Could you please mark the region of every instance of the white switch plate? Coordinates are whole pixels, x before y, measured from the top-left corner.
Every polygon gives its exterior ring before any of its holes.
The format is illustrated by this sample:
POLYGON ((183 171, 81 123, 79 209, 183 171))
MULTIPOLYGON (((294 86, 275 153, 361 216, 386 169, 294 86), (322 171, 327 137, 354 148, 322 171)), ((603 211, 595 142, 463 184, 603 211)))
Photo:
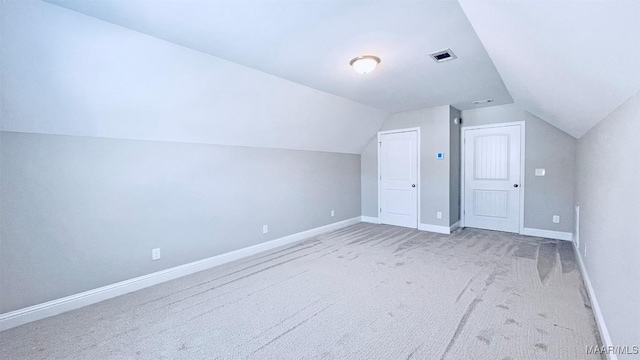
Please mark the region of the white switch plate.
POLYGON ((152 249, 152 260, 156 260, 160 259, 161 255, 160 250, 160 248, 156 248, 152 249))
POLYGON ((438 219, 442 219, 442 212, 437 212, 437 217, 438 219))
POLYGON ((554 222, 552 223, 559 223, 560 221, 560 217, 557 215, 553 215, 552 221, 554 222))
POLYGON ((331 210, 331 217, 334 217, 335 215, 335 211, 333 210, 331 210))
POLYGON ((535 170, 535 176, 545 176, 546 172, 547 171, 543 168, 538 168, 536 169, 535 170))
POLYGON ((269 233, 268 232, 268 225, 263 225, 263 234, 269 233))

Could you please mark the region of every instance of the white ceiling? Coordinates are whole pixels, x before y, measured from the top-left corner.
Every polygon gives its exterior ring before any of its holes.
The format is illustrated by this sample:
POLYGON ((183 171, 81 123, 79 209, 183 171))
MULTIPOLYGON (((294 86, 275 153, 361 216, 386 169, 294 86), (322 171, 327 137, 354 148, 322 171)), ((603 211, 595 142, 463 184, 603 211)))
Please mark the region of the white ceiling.
POLYGON ((479 107, 470 103, 476 99, 493 98, 495 105, 516 102, 523 108, 578 138, 623 102, 640 90, 640 1, 512 1, 504 0, 416 1, 218 1, 192 0, 184 1, 46 0, 52 3, 283 78, 390 112, 396 112, 449 104, 462 110, 479 107), (350 59, 361 54, 373 54, 383 58, 379 70, 365 76, 354 73, 347 64, 350 59), (428 57, 428 53, 450 47, 459 58, 453 61, 437 64, 428 57))
POLYGON ((494 66, 458 3, 454 1, 211 1, 200 0, 179 1, 48 0, 55 4, 283 78, 390 112, 397 112, 450 104, 460 109, 476 108, 472 100, 493 98, 496 104, 512 103, 511 98, 494 66), (379 69, 365 76, 356 73, 349 67, 349 60, 362 54, 374 54, 382 59, 379 69), (450 47, 459 58, 449 62, 435 63, 427 54, 450 47))

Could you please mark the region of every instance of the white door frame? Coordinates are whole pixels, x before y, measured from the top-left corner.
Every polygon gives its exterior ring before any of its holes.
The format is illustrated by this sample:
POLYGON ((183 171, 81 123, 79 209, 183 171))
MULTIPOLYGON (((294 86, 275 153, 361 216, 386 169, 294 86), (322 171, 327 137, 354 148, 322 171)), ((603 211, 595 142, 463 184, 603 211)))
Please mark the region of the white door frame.
POLYGON ((466 188, 465 179, 465 153, 466 149, 465 145, 466 141, 466 130, 473 130, 482 129, 497 128, 518 125, 520 126, 520 182, 519 180, 520 185, 519 228, 519 234, 523 234, 524 230, 524 203, 525 181, 525 121, 519 121, 517 122, 499 123, 486 125, 463 127, 461 129, 462 133, 461 146, 461 207, 460 211, 461 215, 460 228, 465 227, 465 192, 466 188))
POLYGON ((421 152, 421 135, 419 127, 414 127, 412 128, 395 129, 393 130, 379 131, 377 135, 377 170, 378 197, 377 202, 379 210, 377 214, 378 223, 381 223, 381 217, 380 219, 381 209, 381 162, 380 153, 381 135, 417 131, 417 185, 417 221, 416 228, 418 228, 421 222, 421 182, 420 178, 421 168, 421 160, 420 156, 421 152))

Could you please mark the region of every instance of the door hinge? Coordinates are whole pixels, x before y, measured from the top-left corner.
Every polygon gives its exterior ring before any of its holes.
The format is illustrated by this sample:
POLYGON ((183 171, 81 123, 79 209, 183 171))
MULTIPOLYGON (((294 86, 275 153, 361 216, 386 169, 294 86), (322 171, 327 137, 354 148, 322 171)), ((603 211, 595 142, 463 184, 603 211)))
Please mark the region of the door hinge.
POLYGON ((382 210, 380 207, 380 210, 379 208, 381 214, 382 210))
POLYGON ((379 146, 381 147, 382 143, 383 142, 379 142, 379 146))

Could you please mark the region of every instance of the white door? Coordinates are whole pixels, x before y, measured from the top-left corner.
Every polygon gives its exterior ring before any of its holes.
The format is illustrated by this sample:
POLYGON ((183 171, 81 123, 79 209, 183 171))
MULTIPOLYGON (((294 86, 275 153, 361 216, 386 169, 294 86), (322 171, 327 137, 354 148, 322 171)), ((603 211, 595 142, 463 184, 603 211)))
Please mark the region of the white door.
POLYGON ((389 133, 381 134, 379 147, 380 165, 380 219, 381 223, 407 227, 417 228, 417 194, 418 148, 417 144, 418 138, 417 131, 406 131, 408 132, 389 133))
POLYGON ((464 225, 470 227, 519 233, 520 217, 521 165, 521 125, 512 125, 507 126, 464 130, 464 158, 465 162, 464 191, 464 225))

